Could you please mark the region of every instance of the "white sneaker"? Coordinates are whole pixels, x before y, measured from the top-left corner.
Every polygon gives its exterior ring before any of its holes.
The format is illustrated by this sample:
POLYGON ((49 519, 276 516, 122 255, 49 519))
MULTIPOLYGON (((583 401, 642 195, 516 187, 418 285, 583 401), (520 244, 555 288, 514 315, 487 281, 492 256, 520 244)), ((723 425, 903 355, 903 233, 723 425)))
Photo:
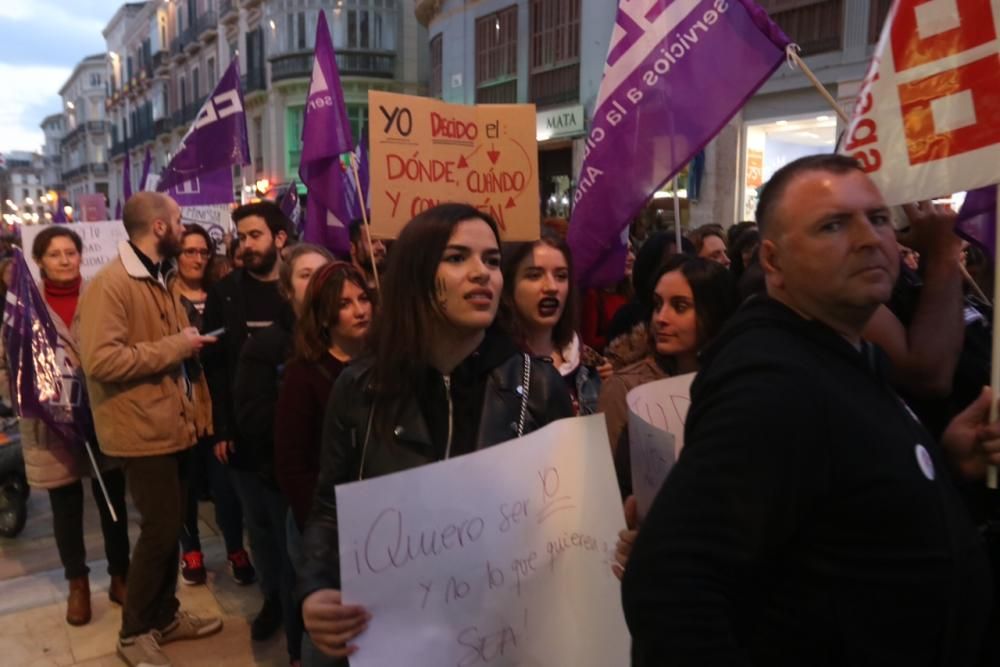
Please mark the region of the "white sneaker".
POLYGON ((162 651, 160 647, 160 634, 156 630, 126 639, 120 638, 117 645, 117 654, 131 667, 172 667, 170 660, 162 651))
POLYGON ((222 629, 223 624, 222 619, 217 617, 209 618, 202 618, 185 611, 178 611, 173 622, 158 633, 159 644, 166 644, 174 641, 203 638, 213 634, 222 629))

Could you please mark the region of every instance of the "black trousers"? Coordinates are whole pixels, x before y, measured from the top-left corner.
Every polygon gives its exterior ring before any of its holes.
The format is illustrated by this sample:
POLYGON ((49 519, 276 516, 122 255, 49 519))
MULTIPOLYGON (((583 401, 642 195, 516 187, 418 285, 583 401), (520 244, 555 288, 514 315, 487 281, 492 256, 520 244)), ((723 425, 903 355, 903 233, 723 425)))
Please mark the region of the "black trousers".
POLYGON ((126 638, 164 628, 172 622, 179 608, 176 592, 179 561, 178 542, 183 521, 186 498, 186 481, 189 451, 160 456, 127 458, 124 467, 129 491, 136 509, 140 515, 140 533, 135 545, 129 574, 127 596, 122 615, 121 637, 126 638))
MULTIPOLYGON (((56 544, 67 580, 81 577, 89 574, 83 530, 84 492, 82 481, 78 480, 65 486, 48 490, 52 510, 56 544)), ((122 469, 113 469, 102 474, 112 504, 118 518, 117 522, 113 521, 97 479, 91 479, 92 496, 98 506, 109 575, 126 576, 129 569, 129 543, 125 494, 125 477, 122 469)))

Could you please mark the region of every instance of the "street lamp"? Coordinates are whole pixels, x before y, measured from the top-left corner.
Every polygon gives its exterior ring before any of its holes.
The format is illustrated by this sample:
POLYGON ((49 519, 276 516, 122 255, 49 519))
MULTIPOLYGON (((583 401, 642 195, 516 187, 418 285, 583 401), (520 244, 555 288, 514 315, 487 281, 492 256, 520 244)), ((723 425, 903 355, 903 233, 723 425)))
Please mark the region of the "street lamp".
POLYGON ((257 180, 255 184, 257 193, 261 196, 263 196, 269 191, 270 187, 270 182, 268 178, 263 178, 257 180))
POLYGON ((5 202, 10 209, 16 212, 18 209, 17 205, 11 200, 7 198, 6 202, 5 202))
POLYGON ((73 211, 73 207, 69 205, 65 205, 63 211, 64 209, 64 213, 68 216, 72 215, 73 211))

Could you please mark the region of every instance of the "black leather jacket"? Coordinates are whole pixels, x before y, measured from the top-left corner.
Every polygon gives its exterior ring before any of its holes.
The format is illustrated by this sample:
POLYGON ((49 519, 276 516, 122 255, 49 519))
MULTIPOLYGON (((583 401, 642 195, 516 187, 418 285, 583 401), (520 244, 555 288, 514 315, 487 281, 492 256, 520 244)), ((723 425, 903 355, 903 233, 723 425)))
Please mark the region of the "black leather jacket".
MULTIPOLYGON (((372 413, 372 397, 368 389, 371 361, 360 360, 351 364, 341 373, 330 396, 324 424, 320 476, 312 508, 303 534, 303 562, 298 564, 298 598, 300 602, 313 591, 326 588, 340 589, 338 532, 335 485, 375 477, 416 467, 445 459, 445 447, 433 437, 421 404, 421 391, 416 391, 400 401, 387 414, 380 409, 372 413), (381 415, 395 414, 394 423, 373 429, 372 437, 368 438, 367 427, 381 415)), ((465 448, 477 450, 515 438, 520 414, 524 356, 511 346, 487 373, 477 434, 473 443, 465 448)), ((551 363, 533 358, 531 366, 528 412, 523 433, 533 431, 553 421, 573 415, 570 396, 562 379, 551 363)))

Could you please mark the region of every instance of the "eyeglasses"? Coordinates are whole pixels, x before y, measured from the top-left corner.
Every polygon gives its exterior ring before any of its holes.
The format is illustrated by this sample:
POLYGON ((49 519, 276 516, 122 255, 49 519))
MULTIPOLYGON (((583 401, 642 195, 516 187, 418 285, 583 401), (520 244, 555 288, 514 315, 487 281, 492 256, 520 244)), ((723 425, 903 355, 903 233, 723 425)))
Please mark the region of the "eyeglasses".
POLYGON ((191 258, 200 257, 206 259, 211 256, 211 252, 207 249, 187 248, 182 251, 182 254, 186 257, 191 258))

